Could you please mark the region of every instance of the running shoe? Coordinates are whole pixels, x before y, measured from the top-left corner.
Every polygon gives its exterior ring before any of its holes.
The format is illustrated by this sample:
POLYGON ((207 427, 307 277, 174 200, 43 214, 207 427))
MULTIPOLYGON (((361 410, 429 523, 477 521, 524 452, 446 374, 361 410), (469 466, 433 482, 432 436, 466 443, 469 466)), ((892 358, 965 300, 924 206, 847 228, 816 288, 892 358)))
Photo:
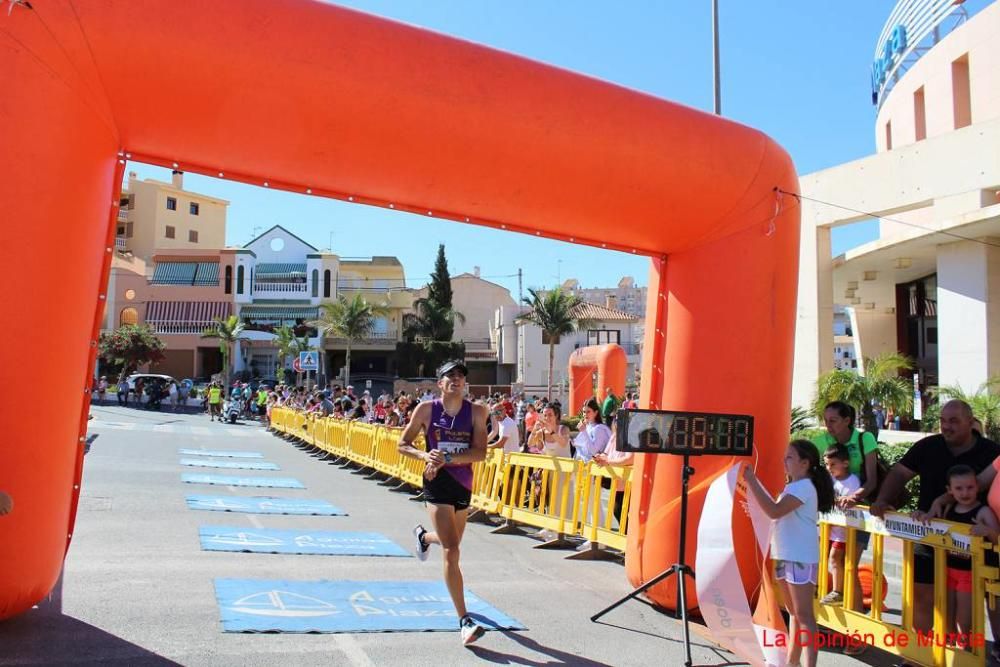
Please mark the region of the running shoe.
POLYGON ((415 556, 421 561, 427 561, 429 549, 429 544, 425 542, 424 537, 427 532, 425 528, 421 524, 417 524, 413 529, 413 534, 416 540, 416 546, 414 550, 415 556))
POLYGON ((485 633, 485 628, 476 623, 468 614, 460 620, 460 626, 463 646, 468 646, 472 644, 482 637, 485 633))

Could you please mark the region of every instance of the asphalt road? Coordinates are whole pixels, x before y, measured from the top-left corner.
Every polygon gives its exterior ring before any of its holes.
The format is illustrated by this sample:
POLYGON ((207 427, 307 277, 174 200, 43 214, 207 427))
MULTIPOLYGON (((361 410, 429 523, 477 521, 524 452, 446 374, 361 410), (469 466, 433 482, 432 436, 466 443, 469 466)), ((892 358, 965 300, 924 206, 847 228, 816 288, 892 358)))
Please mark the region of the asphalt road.
MULTIPOLYGON (((51 601, 22 616, 0 624, 0 665, 106 664, 135 665, 457 665, 490 663, 504 665, 678 665, 684 662, 679 622, 633 600, 593 624, 588 617, 630 591, 620 562, 563 560, 569 552, 535 549, 536 542, 528 537, 491 534, 488 526, 470 523, 462 547, 466 587, 528 627, 520 632, 490 632, 472 649, 462 648, 458 632, 411 632, 344 634, 223 634, 213 586, 215 577, 305 580, 440 580, 440 550, 424 564, 415 559, 206 552, 199 548, 198 527, 207 524, 276 528, 377 531, 409 549, 413 524, 427 521, 422 505, 349 471, 321 461, 253 424, 232 425, 212 423, 203 415, 155 413, 128 408, 94 406, 90 432, 100 434, 86 458, 80 510, 60 589, 51 601), (186 494, 251 496, 258 495, 325 499, 347 511, 350 516, 330 517, 261 515, 192 511, 183 502, 186 494), (178 448, 253 450, 282 467, 280 472, 210 470, 180 467, 178 448), (183 471, 299 478, 307 490, 259 489, 181 484, 183 471)), ((727 664, 734 658, 695 633, 693 654, 695 665, 727 664)), ((862 662, 836 653, 823 653, 821 665, 893 664, 889 657, 870 650, 862 662)))

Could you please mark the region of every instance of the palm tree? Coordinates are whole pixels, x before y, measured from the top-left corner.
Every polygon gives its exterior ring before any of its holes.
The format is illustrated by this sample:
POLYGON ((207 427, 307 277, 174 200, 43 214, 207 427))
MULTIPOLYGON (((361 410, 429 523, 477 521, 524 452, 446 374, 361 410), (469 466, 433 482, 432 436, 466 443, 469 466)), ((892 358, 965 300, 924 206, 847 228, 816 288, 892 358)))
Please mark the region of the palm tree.
POLYGON ((910 413, 913 407, 913 386, 911 380, 899 376, 899 371, 913 369, 913 362, 909 357, 896 353, 887 353, 864 361, 865 374, 861 375, 851 370, 838 369, 822 374, 817 381, 817 395, 813 406, 815 414, 821 417, 826 403, 839 400, 855 407, 860 413, 865 430, 871 432, 878 437, 873 404, 879 404, 897 414, 910 413))
POLYGON ((959 384, 929 388, 928 393, 937 400, 934 404, 928 407, 924 413, 923 430, 935 429, 939 427, 941 404, 950 400, 961 400, 968 404, 972 409, 974 416, 981 421, 984 429, 984 436, 994 441, 1000 436, 1000 394, 996 393, 1000 385, 1000 375, 990 378, 979 386, 974 394, 967 394, 959 384))
MULTIPOLYGON (((299 337, 295 337, 293 333, 289 343, 289 353, 295 358, 299 358, 302 352, 309 352, 315 350, 315 346, 311 345, 307 336, 299 337)), ((301 379, 302 371, 296 371, 296 383, 297 385, 301 384, 301 379)))
POLYGON ((220 350, 223 356, 223 370, 225 387, 229 387, 229 363, 232 356, 233 347, 238 341, 246 326, 236 315, 232 315, 227 318, 218 317, 214 318, 215 325, 202 333, 202 338, 214 338, 219 340, 220 350))
POLYGON ((443 306, 429 297, 425 297, 414 300, 413 305, 414 312, 405 314, 403 320, 403 337, 411 341, 418 338, 435 342, 451 342, 456 322, 464 325, 466 319, 462 313, 451 308, 443 306))
MULTIPOLYGON (((523 302, 531 309, 519 317, 517 321, 533 323, 542 329, 543 337, 548 339, 549 349, 549 358, 547 398, 551 400, 553 382, 554 348, 560 336, 571 333, 578 329, 587 326, 587 321, 578 316, 579 307, 583 302, 577 297, 557 287, 543 295, 529 287, 530 298, 524 298, 523 302)), ((579 406, 570 406, 574 410, 579 406)))
POLYGON ((295 353, 294 348, 296 339, 293 329, 286 325, 275 328, 274 332, 278 355, 278 370, 277 374, 279 382, 284 382, 285 378, 284 374, 287 358, 295 353))
POLYGON ((352 343, 370 337, 374 331, 377 318, 387 316, 391 310, 386 306, 369 303, 362 295, 356 293, 350 300, 341 295, 336 301, 320 304, 320 318, 306 323, 310 326, 317 328, 322 335, 346 340, 346 370, 345 385, 350 384, 350 362, 352 343))

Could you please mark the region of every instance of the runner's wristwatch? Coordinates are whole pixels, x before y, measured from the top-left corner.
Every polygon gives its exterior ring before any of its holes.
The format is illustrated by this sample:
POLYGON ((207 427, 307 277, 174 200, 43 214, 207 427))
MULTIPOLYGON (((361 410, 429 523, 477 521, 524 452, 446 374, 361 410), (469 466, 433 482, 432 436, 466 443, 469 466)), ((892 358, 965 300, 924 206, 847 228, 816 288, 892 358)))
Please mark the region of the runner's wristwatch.
POLYGON ((444 460, 446 464, 450 464, 452 461, 453 457, 451 453, 446 451, 445 453, 444 451, 444 460))

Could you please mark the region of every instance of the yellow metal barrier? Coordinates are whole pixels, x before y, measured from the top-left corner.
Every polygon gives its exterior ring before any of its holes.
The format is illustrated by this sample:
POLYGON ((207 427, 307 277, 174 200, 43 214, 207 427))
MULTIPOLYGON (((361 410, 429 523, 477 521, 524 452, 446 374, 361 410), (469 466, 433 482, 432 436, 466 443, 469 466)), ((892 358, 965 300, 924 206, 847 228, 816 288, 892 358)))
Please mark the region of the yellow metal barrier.
POLYGON ((368 424, 354 421, 350 423, 348 434, 349 457, 354 461, 365 467, 372 467, 372 449, 373 443, 374 427, 368 424))
POLYGON ((473 484, 471 502, 471 507, 493 514, 500 514, 500 510, 503 487, 504 461, 504 453, 502 449, 497 448, 489 450, 484 461, 478 463, 473 466, 473 484))
POLYGON ((842 512, 836 511, 820 516, 820 569, 818 587, 821 597, 827 589, 830 576, 826 567, 829 551, 829 529, 834 525, 847 527, 843 605, 816 605, 818 624, 863 641, 922 665, 968 667, 984 665, 986 660, 984 598, 987 592, 991 593, 990 606, 994 606, 996 596, 1000 591, 997 580, 1000 573, 997 567, 986 565, 985 554, 993 549, 981 537, 970 536, 970 526, 936 519, 926 526, 904 514, 888 512, 884 521, 869 515, 865 508, 858 507, 842 512), (965 553, 972 558, 972 625, 967 649, 948 644, 950 629, 946 626, 948 609, 946 574, 946 562, 948 551, 965 553), (917 543, 933 547, 935 559, 933 629, 930 633, 918 633, 913 630, 914 595, 913 590, 913 565, 914 547, 917 543), (886 536, 902 539, 902 617, 900 625, 885 620, 881 606, 886 536), (872 534, 872 604, 869 612, 854 611, 854 587, 847 583, 853 581, 858 528, 872 534))
MULTIPOLYGON (((485 461, 473 465, 472 507, 522 523, 568 536, 577 535, 608 547, 624 551, 626 526, 616 522, 614 508, 621 491, 621 516, 627 516, 631 489, 631 469, 627 467, 589 465, 570 459, 530 454, 504 454, 500 449, 488 451, 485 461), (601 482, 610 479, 610 494, 603 493, 601 482)), ((421 460, 401 455, 397 446, 402 429, 329 418, 321 418, 281 406, 272 410, 272 426, 276 432, 288 434, 320 449, 378 471, 413 487, 422 488, 425 464, 421 460)), ((426 443, 422 434, 413 444, 419 449, 425 449, 426 443)))
MULTIPOLYGON (((424 479, 423 475, 426 464, 422 460, 406 456, 400 456, 399 462, 396 475, 400 480, 413 487, 422 489, 424 479)), ((422 434, 412 443, 412 447, 422 450, 426 450, 426 443, 422 434)), ((398 434, 396 440, 398 444, 398 434)))
POLYGON ((626 543, 626 532, 628 512, 632 486, 631 476, 632 470, 631 466, 606 465, 602 466, 590 462, 584 469, 587 475, 581 475, 582 485, 581 509, 578 514, 580 521, 580 534, 593 543, 604 545, 624 552, 626 543), (604 480, 609 480, 610 494, 602 494, 604 480), (619 493, 623 494, 621 498, 620 510, 616 513, 616 505, 619 493), (623 520, 617 520, 617 513, 623 520))
POLYGON ((348 443, 349 429, 350 423, 339 419, 328 418, 330 424, 328 428, 327 444, 333 454, 339 457, 348 457, 349 452, 348 443))
POLYGON ((579 478, 582 464, 575 460, 535 454, 512 453, 508 455, 503 467, 503 489, 498 513, 507 519, 566 535, 576 534, 577 518, 576 511, 578 504, 574 501, 576 497, 575 481, 579 478))

